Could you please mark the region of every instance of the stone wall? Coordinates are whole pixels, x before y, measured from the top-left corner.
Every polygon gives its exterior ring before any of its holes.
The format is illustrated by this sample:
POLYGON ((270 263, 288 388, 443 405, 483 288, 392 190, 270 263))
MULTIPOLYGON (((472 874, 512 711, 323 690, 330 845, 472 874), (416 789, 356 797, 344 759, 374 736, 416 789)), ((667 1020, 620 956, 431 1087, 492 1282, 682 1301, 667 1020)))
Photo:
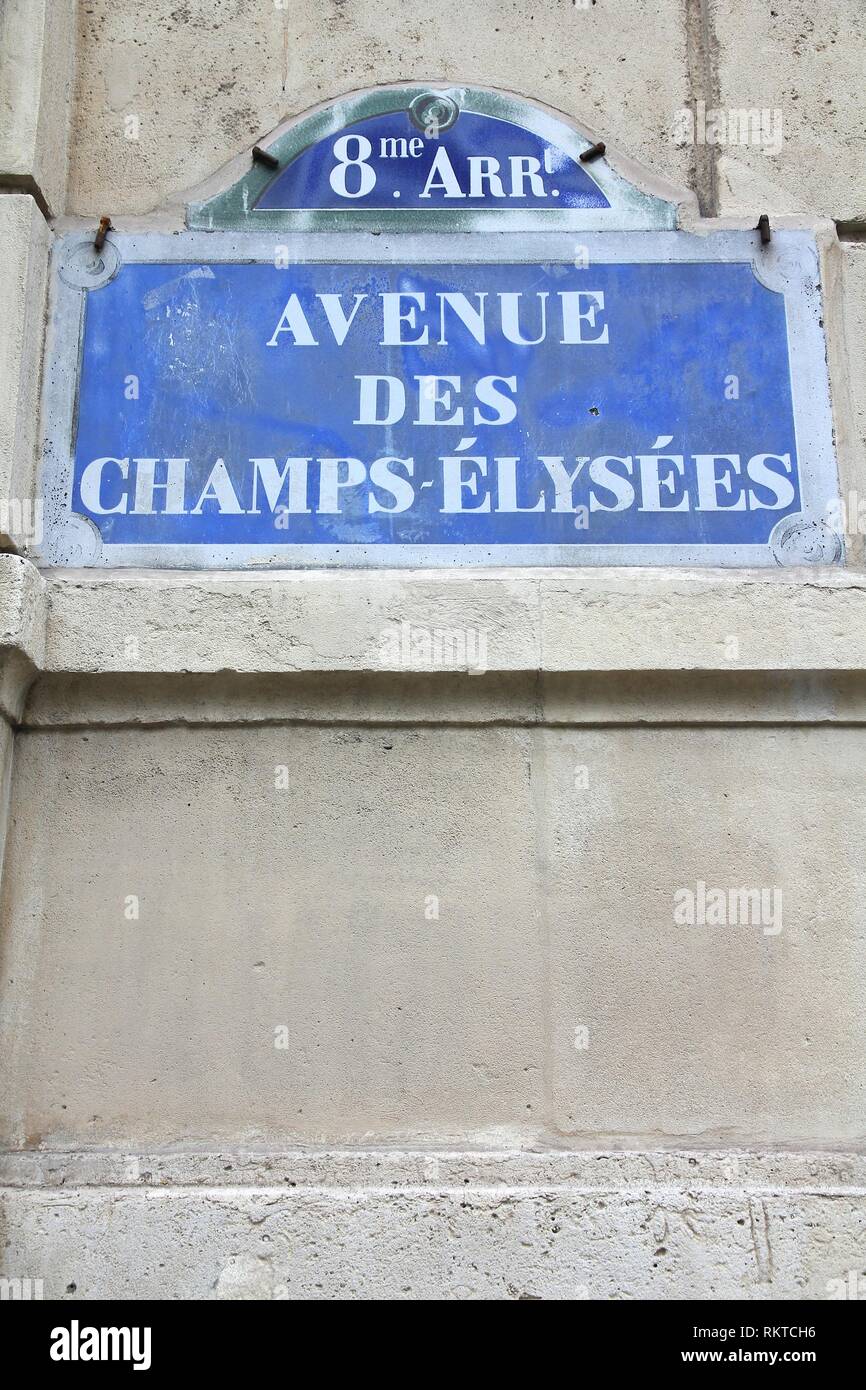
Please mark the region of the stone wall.
MULTIPOLYGON (((2 890, 0 1271, 44 1278, 48 1297, 293 1297, 820 1298, 863 1259, 866 1084, 862 1046, 866 953, 860 894, 866 866, 866 577, 856 533, 843 570, 648 570, 227 574, 36 569, 11 531, 0 559, 0 649, 5 851, 2 890), (403 622, 484 632, 485 670, 408 671, 381 658, 381 633, 403 622), (677 894, 703 885, 767 889, 771 911, 761 925, 719 926, 676 920, 677 894)), ((843 490, 864 488, 866 231, 861 4, 695 0, 442 4, 249 0, 7 0, 0 13, 0 473, 5 496, 35 496, 48 255, 54 234, 110 216, 115 227, 176 226, 188 194, 288 117, 354 89, 411 78, 501 87, 555 108, 653 175, 693 193, 708 226, 804 225, 820 237, 836 442, 843 490), (675 143, 676 114, 690 102, 769 113, 764 144, 675 143)))

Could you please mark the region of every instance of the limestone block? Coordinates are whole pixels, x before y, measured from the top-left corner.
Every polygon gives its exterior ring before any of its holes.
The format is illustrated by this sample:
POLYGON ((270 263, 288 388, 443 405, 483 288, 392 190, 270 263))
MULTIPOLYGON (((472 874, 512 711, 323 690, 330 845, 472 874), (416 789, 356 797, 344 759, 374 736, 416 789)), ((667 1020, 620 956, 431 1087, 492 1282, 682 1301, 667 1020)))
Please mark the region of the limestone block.
POLYGON ((672 115, 689 97, 684 9, 679 0, 633 0, 627 6, 540 0, 528 8, 514 0, 487 0, 470 6, 451 0, 421 9, 391 0, 357 0, 349 6, 334 0, 224 0, 217 15, 210 0, 150 0, 92 0, 79 11, 79 63, 70 193, 71 211, 92 215, 108 210, 115 218, 156 208, 207 178, 285 118, 359 88, 403 80, 435 80, 503 88, 561 110, 661 176, 687 184, 693 152, 676 148, 670 137, 672 115))
POLYGON ((51 214, 63 213, 66 187, 71 97, 75 58, 75 0, 5 0, 0 11, 0 183, 18 185, 38 195, 51 214))
POLYGON ((369 1135, 452 1137, 465 1133, 536 1132, 541 1122, 543 1033, 539 923, 532 876, 529 770, 524 733, 505 729, 278 728, 211 731, 167 730, 19 734, 4 892, 4 1137, 28 1145, 50 1134, 89 1143, 178 1142, 236 1135, 358 1141, 369 1135))
POLYGON ((203 573, 157 571, 55 570, 49 575, 50 615, 45 660, 48 671, 146 672, 465 671, 473 678, 492 671, 799 671, 857 670, 866 665, 866 580, 861 573, 820 567, 755 571, 642 569, 637 567, 588 570, 338 571, 203 573), (406 627, 431 637, 430 658, 425 667, 401 641, 406 627), (438 657, 432 643, 437 633, 450 635, 450 645, 441 639, 438 657))
POLYGON ((861 0, 826 0, 818 7, 809 0, 790 0, 777 4, 759 4, 754 0, 711 0, 709 10, 716 43, 718 109, 729 117, 736 112, 736 142, 717 145, 719 209, 722 215, 809 213, 845 221, 866 218, 866 144, 860 96, 866 59, 866 38, 861 0), (752 113, 742 128, 740 113, 752 113), (748 143, 740 143, 740 129, 744 129, 748 143))
POLYGON ((674 1134, 705 1143, 719 1135, 734 1144, 854 1141, 866 1125, 866 1080, 861 1021, 866 999, 866 941, 862 918, 866 753, 859 728, 542 731, 544 762, 532 766, 546 855, 545 911, 551 930, 553 1014, 552 1068, 556 1128, 573 1136, 650 1134, 661 1144, 674 1134), (764 896, 743 902, 738 891, 745 887, 764 896), (709 898, 710 890, 724 890, 725 904, 709 898), (700 917, 701 884, 708 909, 700 917))
POLYGON ((0 322, 4 326, 0 339, 0 537, 23 544, 34 539, 43 522, 36 492, 36 471, 39 440, 39 396, 50 232, 33 198, 22 194, 0 194, 0 322))
POLYGON ((54 1153, 32 1156, 30 1177, 0 1188, 0 1215, 8 1238, 0 1251, 0 1269, 6 1278, 42 1278, 45 1299, 321 1299, 468 1300, 837 1299, 862 1286, 864 1160, 852 1154, 695 1152, 400 1151, 382 1149, 266 1155, 231 1149, 200 1157, 149 1152, 85 1156, 54 1153))

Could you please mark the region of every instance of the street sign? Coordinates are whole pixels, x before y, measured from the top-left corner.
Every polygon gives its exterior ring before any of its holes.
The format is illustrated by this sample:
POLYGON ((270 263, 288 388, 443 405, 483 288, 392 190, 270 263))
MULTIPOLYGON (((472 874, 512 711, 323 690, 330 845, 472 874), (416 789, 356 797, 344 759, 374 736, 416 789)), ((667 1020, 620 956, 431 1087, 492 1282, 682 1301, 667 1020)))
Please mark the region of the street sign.
POLYGON ((303 230, 349 230, 376 227, 389 230, 614 229, 673 228, 676 224, 676 204, 623 177, 606 159, 586 158, 594 145, 551 111, 506 94, 485 89, 430 88, 407 85, 375 90, 339 100, 289 125, 266 142, 258 157, 227 186, 191 202, 187 223, 192 229, 303 230))
POLYGON ((148 566, 670 564, 756 565, 838 561, 843 546, 827 520, 837 493, 815 242, 807 232, 777 231, 767 246, 755 231, 698 236, 664 228, 667 204, 637 201, 608 177, 606 190, 585 172, 574 145, 542 115, 522 127, 466 109, 453 119, 447 100, 401 90, 402 109, 375 112, 304 142, 237 205, 237 186, 196 206, 191 220, 216 227, 236 216, 237 229, 111 236, 99 254, 81 233, 61 238, 55 258, 44 480, 47 526, 42 558, 52 563, 148 566), (455 230, 418 233, 381 218, 390 201, 416 220, 434 186, 439 198, 480 196, 473 217, 507 218, 518 188, 518 218, 537 217, 530 232, 455 230), (369 230, 275 233, 274 215, 313 212, 329 227, 347 190, 350 203, 368 198, 369 230), (582 217, 630 221, 642 215, 645 230, 584 230, 582 217))

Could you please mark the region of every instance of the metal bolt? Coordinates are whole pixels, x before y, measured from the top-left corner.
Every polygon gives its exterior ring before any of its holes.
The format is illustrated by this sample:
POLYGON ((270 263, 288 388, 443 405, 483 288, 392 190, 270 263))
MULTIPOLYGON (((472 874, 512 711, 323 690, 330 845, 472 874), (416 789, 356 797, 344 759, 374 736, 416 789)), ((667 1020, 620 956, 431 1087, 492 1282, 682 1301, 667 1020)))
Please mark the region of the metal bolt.
POLYGON ((580 154, 579 158, 581 162, 590 162, 604 155, 606 150, 606 145, 602 142, 598 142, 580 154))
POLYGON ((252 150, 253 161, 261 163, 270 168, 275 169, 279 167, 279 159, 256 144, 252 150))
POLYGON ((111 227, 110 217, 104 215, 100 220, 94 243, 94 247, 97 252, 101 251, 106 239, 107 234, 111 227))
POLYGON ((762 244, 766 245, 771 241, 771 230, 768 214, 761 214, 756 228, 760 233, 762 244))

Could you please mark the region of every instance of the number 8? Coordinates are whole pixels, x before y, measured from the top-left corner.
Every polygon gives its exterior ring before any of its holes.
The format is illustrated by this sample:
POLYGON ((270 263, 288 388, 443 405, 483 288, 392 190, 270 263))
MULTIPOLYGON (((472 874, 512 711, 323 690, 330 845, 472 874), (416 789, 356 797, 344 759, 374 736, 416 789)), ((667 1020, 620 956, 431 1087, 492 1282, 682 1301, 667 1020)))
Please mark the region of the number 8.
POLYGON ((333 152, 338 161, 330 173, 330 186, 340 197, 353 198, 361 197, 373 190, 376 180, 375 171, 366 161, 372 152, 372 144, 366 137, 358 135, 344 135, 335 142, 333 152), (346 183, 346 171, 351 167, 356 167, 359 172, 359 187, 354 193, 349 190, 346 183), (349 141, 355 141, 357 145, 357 154, 353 157, 349 155, 349 141))

